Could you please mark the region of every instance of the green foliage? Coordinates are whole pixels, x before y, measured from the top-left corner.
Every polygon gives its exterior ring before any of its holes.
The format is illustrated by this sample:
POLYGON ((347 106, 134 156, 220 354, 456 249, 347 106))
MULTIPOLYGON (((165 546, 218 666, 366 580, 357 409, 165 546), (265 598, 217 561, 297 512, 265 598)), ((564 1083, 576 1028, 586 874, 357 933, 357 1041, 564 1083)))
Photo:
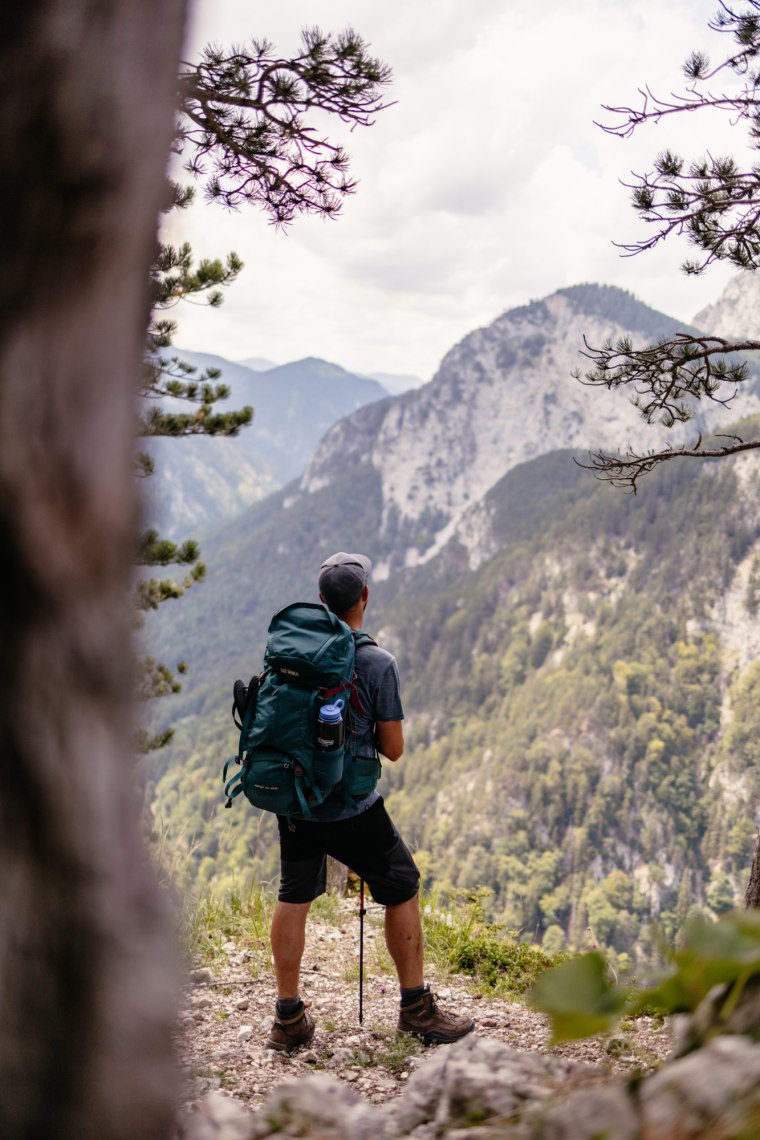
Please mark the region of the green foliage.
POLYGON ((564 962, 538 979, 530 994, 531 1006, 550 1016, 553 1042, 572 1040, 612 1029, 623 1016, 654 1012, 663 1015, 693 1012, 716 986, 724 987, 715 1032, 726 1022, 750 979, 760 977, 760 912, 732 911, 715 922, 697 916, 687 924, 682 948, 669 951, 669 966, 660 978, 640 989, 624 989, 613 982, 608 965, 600 954, 592 953, 564 962))
POLYGON ((252 886, 242 892, 235 890, 206 892, 197 901, 189 894, 182 894, 181 921, 188 955, 206 957, 211 961, 217 959, 225 942, 233 940, 240 951, 249 951, 248 969, 255 978, 270 960, 269 933, 275 902, 275 894, 260 886, 252 886))
POLYGON ((419 1039, 411 1035, 401 1035, 385 1026, 372 1026, 372 1033, 379 1043, 378 1047, 372 1048, 364 1054, 360 1063, 366 1066, 381 1066, 393 1072, 407 1069, 410 1058, 420 1057, 425 1052, 425 1047, 419 1039))
POLYGON ((550 1016, 551 1024, 551 1043, 555 1044, 594 1035, 609 1030, 618 1022, 626 1007, 625 991, 610 981, 607 963, 599 953, 593 952, 561 963, 539 978, 530 993, 531 1007, 550 1016))
POLYGON ((671 952, 671 966, 663 978, 639 994, 630 1004, 633 1013, 642 1008, 654 1008, 663 1014, 694 1011, 715 985, 724 985, 728 988, 723 1010, 724 1017, 733 1008, 749 978, 760 975, 760 912, 743 910, 730 912, 714 923, 698 915, 687 924, 682 948, 671 952))
POLYGON ((487 921, 482 903, 484 892, 479 891, 469 897, 461 891, 451 909, 441 909, 437 900, 423 903, 423 923, 427 958, 440 970, 471 975, 480 987, 490 993, 518 995, 525 992, 540 974, 562 959, 564 955, 550 955, 517 939, 514 934, 503 935, 501 927, 487 921))
POLYGON ((249 203, 262 208, 276 225, 285 225, 304 212, 333 217, 340 209, 342 199, 357 187, 347 176, 348 156, 344 150, 319 133, 320 114, 327 112, 352 125, 370 125, 383 106, 381 89, 390 82, 390 68, 369 54, 366 43, 351 29, 337 35, 325 34, 315 27, 304 30, 300 50, 291 60, 278 57, 265 39, 225 49, 209 44, 197 65, 183 64, 179 77, 180 99, 177 150, 186 157, 186 171, 203 182, 206 198, 232 208, 249 203))

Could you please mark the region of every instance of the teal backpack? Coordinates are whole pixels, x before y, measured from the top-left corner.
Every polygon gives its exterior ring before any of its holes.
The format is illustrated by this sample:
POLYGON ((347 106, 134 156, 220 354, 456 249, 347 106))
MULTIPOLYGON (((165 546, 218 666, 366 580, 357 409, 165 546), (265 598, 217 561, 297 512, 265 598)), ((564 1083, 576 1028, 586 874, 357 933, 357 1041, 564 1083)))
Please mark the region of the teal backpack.
POLYGON ((372 791, 380 775, 380 760, 354 757, 349 705, 361 710, 354 674, 355 653, 357 646, 376 643, 364 631, 356 632, 321 604, 295 603, 275 613, 269 626, 262 674, 253 677, 248 686, 237 680, 233 688, 233 718, 240 731, 238 753, 224 765, 226 808, 241 791, 254 807, 284 815, 308 816, 338 785, 349 805, 372 791), (344 717, 343 744, 326 752, 317 745, 317 719, 321 706, 342 702, 344 717), (242 766, 228 782, 227 772, 233 762, 242 766))

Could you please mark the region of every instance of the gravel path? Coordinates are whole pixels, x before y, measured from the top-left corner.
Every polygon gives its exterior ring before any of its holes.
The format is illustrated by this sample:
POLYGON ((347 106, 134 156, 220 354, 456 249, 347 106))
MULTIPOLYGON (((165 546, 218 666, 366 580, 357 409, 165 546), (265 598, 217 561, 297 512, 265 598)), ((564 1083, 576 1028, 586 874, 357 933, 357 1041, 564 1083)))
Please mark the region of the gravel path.
MULTIPOLYGON (((277 1083, 320 1068, 345 1081, 374 1104, 398 1095, 420 1059, 445 1046, 424 1047, 417 1041, 397 1038, 394 1030, 398 1014, 396 982, 384 946, 381 919, 371 913, 365 922, 364 1024, 358 1024, 358 926, 355 903, 345 903, 335 925, 310 918, 302 974, 302 992, 318 1024, 310 1045, 287 1056, 264 1048, 272 1018, 275 986, 267 949, 228 941, 211 960, 198 961, 191 971, 177 1028, 177 1049, 186 1078, 182 1108, 192 1113, 211 1089, 225 1090, 252 1109, 259 1107, 277 1083)), ((518 1001, 485 997, 467 977, 440 978, 428 972, 428 979, 443 1005, 469 1010, 476 1019, 476 1033, 505 1043, 520 1051, 553 1053, 599 1066, 602 1071, 648 1071, 658 1066, 671 1047, 671 1028, 647 1017, 628 1022, 615 1034, 549 1048, 547 1020, 518 1001)))

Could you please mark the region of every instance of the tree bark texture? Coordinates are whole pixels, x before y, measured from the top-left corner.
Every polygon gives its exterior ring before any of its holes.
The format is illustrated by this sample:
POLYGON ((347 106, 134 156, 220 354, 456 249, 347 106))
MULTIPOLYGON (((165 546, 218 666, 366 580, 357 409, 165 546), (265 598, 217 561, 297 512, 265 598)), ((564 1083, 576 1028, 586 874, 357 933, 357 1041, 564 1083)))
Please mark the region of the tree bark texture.
POLYGON ((133 466, 135 402, 148 305, 147 274, 154 248, 157 213, 163 200, 185 0, 10 0, 4 5, 0 49, 0 143, 4 172, 0 187, 0 558, 5 583, 0 596, 0 1134, 5 1139, 148 1140, 170 1134, 175 1082, 170 1040, 175 968, 167 909, 160 898, 142 846, 132 741, 131 569, 137 509, 133 466))
POLYGON ((760 835, 757 842, 745 895, 745 906, 748 908, 760 908, 760 835))

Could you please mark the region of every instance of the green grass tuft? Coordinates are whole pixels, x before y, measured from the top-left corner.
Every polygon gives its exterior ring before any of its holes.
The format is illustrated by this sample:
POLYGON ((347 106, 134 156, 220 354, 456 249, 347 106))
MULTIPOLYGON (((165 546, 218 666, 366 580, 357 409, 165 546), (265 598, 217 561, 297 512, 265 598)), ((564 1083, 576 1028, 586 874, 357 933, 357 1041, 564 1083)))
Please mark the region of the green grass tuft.
POLYGON ((505 933, 502 927, 484 919, 483 891, 458 896, 458 904, 443 910, 435 899, 423 903, 423 910, 426 956, 439 970, 472 976, 484 991, 493 995, 520 995, 526 992, 540 975, 567 958, 567 953, 551 954, 519 940, 514 932, 505 933))

